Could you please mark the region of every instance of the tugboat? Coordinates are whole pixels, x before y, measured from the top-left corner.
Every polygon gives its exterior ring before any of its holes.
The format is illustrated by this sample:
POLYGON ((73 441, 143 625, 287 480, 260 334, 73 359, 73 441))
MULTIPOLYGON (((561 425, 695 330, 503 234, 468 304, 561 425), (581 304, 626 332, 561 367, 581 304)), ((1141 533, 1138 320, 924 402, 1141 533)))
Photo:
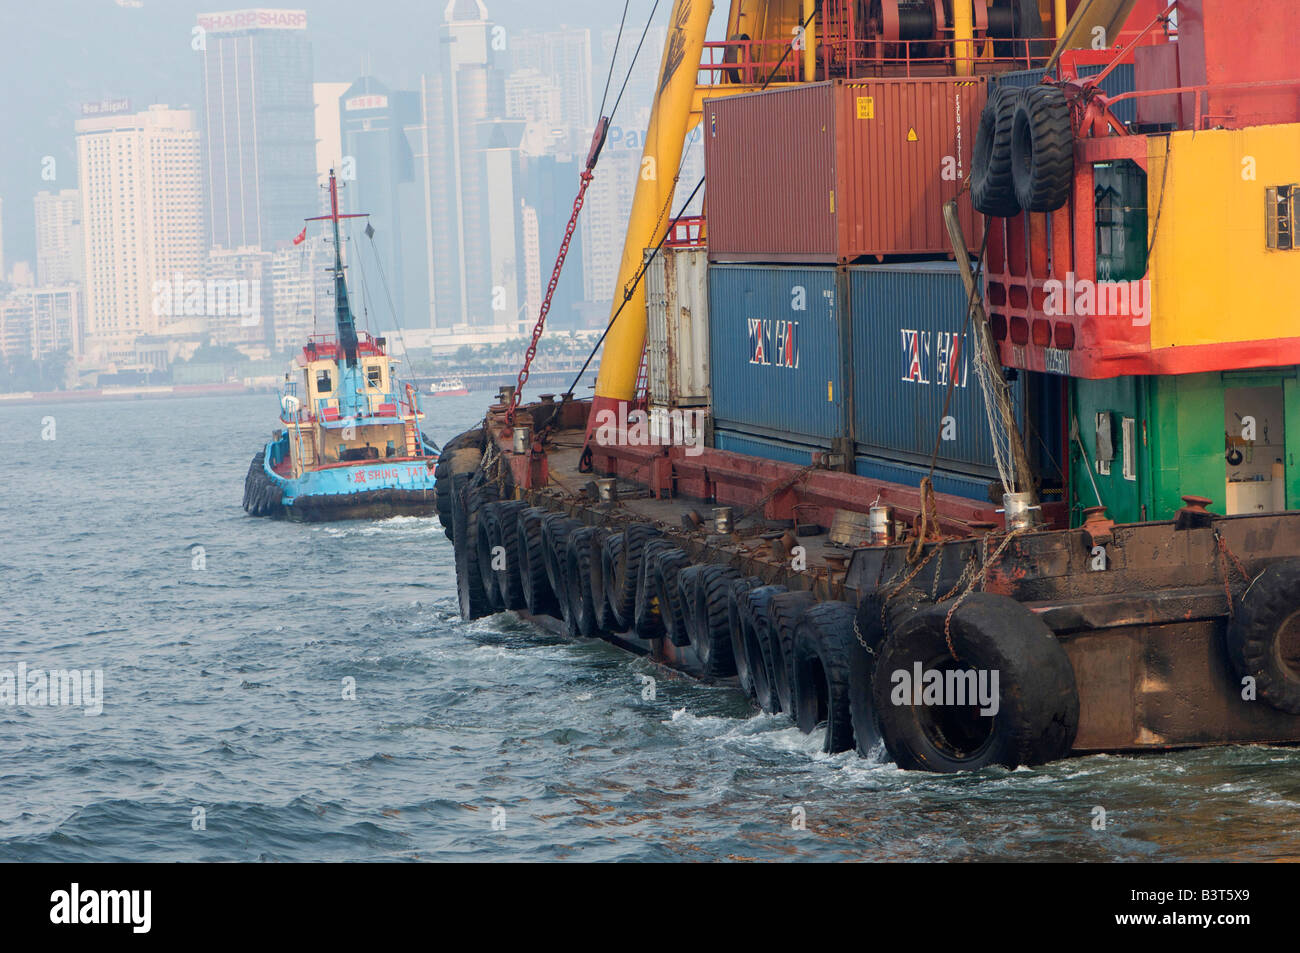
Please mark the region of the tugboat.
POLYGON ((420 430, 421 412, 416 389, 408 383, 399 391, 394 360, 386 353, 386 340, 358 331, 350 306, 340 243, 339 220, 364 216, 339 214, 337 180, 330 171, 330 214, 306 221, 331 221, 336 252, 334 267, 336 334, 311 336, 295 361, 296 374, 287 373, 280 398, 282 427, 252 461, 246 478, 243 508, 253 516, 312 521, 380 518, 399 515, 425 516, 436 512, 435 473, 440 451, 420 430))

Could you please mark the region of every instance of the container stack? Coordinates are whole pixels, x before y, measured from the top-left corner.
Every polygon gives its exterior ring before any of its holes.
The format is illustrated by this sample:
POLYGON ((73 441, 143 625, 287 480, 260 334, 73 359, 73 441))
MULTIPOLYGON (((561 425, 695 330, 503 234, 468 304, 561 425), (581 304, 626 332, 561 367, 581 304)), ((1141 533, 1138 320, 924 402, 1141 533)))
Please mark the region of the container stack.
MULTIPOLYGON (((817 451, 836 451, 857 474, 916 486, 935 460, 934 481, 938 491, 985 501, 997 473, 982 392, 975 373, 966 294, 943 222, 942 205, 955 197, 968 241, 977 242, 984 226, 963 191, 988 84, 984 78, 931 77, 828 82, 707 101, 704 110, 708 226, 710 387, 715 448, 803 464, 817 451)), ((1023 379, 1014 388, 1022 416, 1028 403, 1023 379)))

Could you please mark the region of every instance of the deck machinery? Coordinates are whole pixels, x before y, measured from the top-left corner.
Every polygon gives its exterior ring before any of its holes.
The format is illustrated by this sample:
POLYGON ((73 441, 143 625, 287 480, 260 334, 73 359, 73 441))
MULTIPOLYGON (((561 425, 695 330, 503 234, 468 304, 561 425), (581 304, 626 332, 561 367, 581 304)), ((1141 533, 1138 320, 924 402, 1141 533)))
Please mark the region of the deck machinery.
MULTIPOLYGON (((853 268, 955 268, 969 295, 951 320, 963 360, 982 368, 987 426, 1001 433, 994 493, 936 492, 947 402, 931 421, 937 450, 913 480, 863 475, 853 419, 915 411, 909 405, 857 407, 819 447, 802 450, 769 431, 753 439, 773 453, 720 450, 713 419, 694 405, 649 407, 642 386, 648 328, 685 249, 709 257, 709 288, 718 291, 723 255, 707 239, 733 206, 717 200, 724 183, 706 184, 703 221, 672 219, 673 176, 641 176, 593 400, 546 396, 531 404, 507 387, 479 426, 449 444, 438 467, 440 512, 455 547, 461 612, 469 619, 508 609, 560 621, 573 635, 605 637, 703 678, 731 679, 763 709, 787 712, 805 732, 823 731, 826 748, 887 756, 903 767, 943 771, 1042 763, 1077 753, 1300 741, 1300 484, 1289 435, 1300 425, 1300 326, 1295 316, 1300 254, 1293 239, 1300 184, 1300 74, 1287 54, 1300 12, 1284 0, 1117 0, 733 1, 725 41, 705 42, 710 2, 676 0, 642 168, 676 169, 687 134, 724 97, 758 93, 756 109, 808 84, 908 84, 944 76, 982 84, 978 130, 901 122, 895 151, 835 151, 835 182, 893 175, 909 143, 945 134, 974 151, 955 183, 954 213, 944 217, 926 177, 894 175, 886 195, 849 206, 830 200, 828 215, 883 216, 894 197, 909 216, 943 221, 953 239, 948 262, 917 263, 907 247, 875 249, 874 265, 831 251, 827 300, 850 305, 853 268), (667 256, 668 277, 647 299, 646 262, 667 256), (1007 397, 1018 378, 1033 381, 1034 400, 1007 397)), ((843 348, 828 399, 853 403, 854 383, 876 373, 843 348)), ((755 205, 780 191, 780 164, 759 151, 748 168, 755 205)), ((777 335, 786 370, 816 364, 786 330, 777 335)), ((892 98, 859 94, 849 118, 869 124, 892 98)), ((849 321, 832 306, 845 340, 872 330, 874 313, 849 321)), ((668 362, 699 360, 682 333, 668 362)), ((713 374, 707 396, 713 405, 733 382, 713 374)), ((698 302, 681 320, 713 321, 698 302)), ((715 373, 728 342, 711 338, 715 373)), ((775 383, 757 402, 785 400, 775 383)), ((946 164, 928 177, 953 182, 946 164)))

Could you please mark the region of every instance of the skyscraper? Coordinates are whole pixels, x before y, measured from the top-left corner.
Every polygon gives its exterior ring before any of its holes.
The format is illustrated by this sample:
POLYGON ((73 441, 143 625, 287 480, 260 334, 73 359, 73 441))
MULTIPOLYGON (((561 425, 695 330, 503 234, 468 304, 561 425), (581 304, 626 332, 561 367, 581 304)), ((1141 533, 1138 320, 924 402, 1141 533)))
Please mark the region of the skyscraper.
POLYGON ((199 134, 193 112, 156 105, 144 112, 83 119, 76 123, 85 270, 85 351, 100 359, 115 360, 130 355, 137 335, 165 332, 170 321, 155 306, 155 283, 181 275, 188 279, 200 278, 204 264, 202 197, 199 134))
POLYGON ((231 249, 254 246, 272 250, 278 242, 289 241, 300 231, 302 219, 316 209, 312 60, 305 10, 256 9, 199 15, 198 24, 205 31, 202 64, 203 185, 208 207, 207 246, 231 249))
POLYGON ((53 287, 82 281, 84 270, 81 218, 81 195, 76 189, 65 189, 55 193, 43 190, 34 198, 36 243, 37 280, 40 285, 53 287))
POLYGON ((536 70, 560 91, 561 121, 570 126, 589 131, 593 124, 596 105, 593 101, 591 32, 587 29, 564 28, 557 30, 518 35, 511 42, 511 60, 514 70, 536 70))
POLYGON ((372 239, 360 239, 360 229, 350 229, 362 247, 354 249, 350 262, 370 272, 371 303, 384 316, 384 327, 429 327, 430 321, 426 257, 422 249, 420 215, 423 208, 423 186, 417 192, 414 155, 406 130, 419 124, 420 97, 414 92, 394 91, 372 77, 363 77, 350 86, 341 97, 342 151, 351 162, 344 169, 351 177, 343 183, 342 201, 347 211, 368 213, 375 232, 372 239), (394 315, 389 317, 389 295, 394 315))

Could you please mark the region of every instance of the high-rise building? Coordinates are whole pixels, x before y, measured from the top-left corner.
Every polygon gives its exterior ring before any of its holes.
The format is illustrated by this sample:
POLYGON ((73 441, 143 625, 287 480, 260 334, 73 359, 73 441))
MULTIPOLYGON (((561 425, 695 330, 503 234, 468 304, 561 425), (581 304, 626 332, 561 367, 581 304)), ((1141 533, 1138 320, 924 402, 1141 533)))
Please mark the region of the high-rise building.
POLYGON ((42 191, 34 198, 36 242, 37 282, 44 286, 59 286, 82 281, 84 271, 83 248, 81 220, 81 195, 76 189, 65 189, 55 193, 42 191))
POLYGON ((59 287, 38 287, 22 293, 32 304, 32 357, 38 360, 54 353, 66 350, 75 358, 81 354, 81 319, 82 313, 81 290, 77 284, 67 284, 59 287))
POLYGON ((603 153, 587 195, 582 217, 584 290, 586 300, 604 308, 607 316, 610 303, 614 298, 631 207, 641 169, 641 152, 637 148, 607 148, 603 153))
POLYGON ((0 358, 10 359, 21 356, 30 357, 33 319, 33 310, 30 298, 22 295, 11 295, 0 299, 0 358))
POLYGON ((207 246, 231 249, 256 246, 271 250, 281 241, 290 241, 301 229, 302 219, 317 208, 312 59, 305 10, 255 9, 200 15, 197 23, 203 30, 202 74, 203 182, 208 211, 207 246))
POLYGON ((341 99, 342 151, 350 161, 345 168, 349 177, 343 184, 342 203, 346 211, 367 213, 375 234, 366 238, 360 227, 349 228, 360 247, 354 247, 348 263, 369 273, 372 305, 382 313, 384 327, 430 327, 427 261, 423 240, 424 183, 417 183, 415 155, 406 131, 420 125, 420 96, 414 92, 394 91, 372 77, 362 77, 345 91, 341 99))
POLYGON ((560 122, 588 131, 593 126, 595 105, 592 98, 592 47, 590 29, 561 28, 557 30, 516 35, 511 42, 511 61, 514 69, 535 71, 560 90, 560 122))
POLYGON ((270 348, 274 340, 273 318, 272 253, 255 247, 247 247, 239 249, 212 249, 208 257, 202 316, 210 339, 214 344, 256 349, 270 348))
POLYGON ((132 350, 135 336, 165 332, 176 317, 157 307, 155 285, 180 275, 187 279, 201 278, 204 265, 203 214, 199 134, 193 112, 156 105, 143 112, 81 119, 76 124, 85 272, 85 350, 100 359, 113 360, 132 350))
POLYGON ((344 82, 318 82, 313 84, 316 151, 316 170, 317 182, 321 189, 321 206, 328 208, 327 185, 330 170, 342 171, 343 153, 341 127, 341 98, 351 84, 344 82))
POLYGON ((328 268, 332 261, 332 246, 320 237, 312 237, 300 245, 281 248, 274 251, 271 266, 273 329, 274 347, 276 351, 294 350, 303 347, 312 334, 334 333, 334 306, 332 276, 328 268))
MULTIPOLYGON (((573 201, 579 186, 582 163, 577 156, 525 155, 522 159, 522 191, 526 205, 536 215, 538 265, 542 290, 548 285, 572 210, 573 201)), ((580 227, 572 238, 565 264, 554 294, 548 318, 548 328, 573 328, 577 326, 577 307, 583 296, 585 229, 580 227)), ((535 320, 539 307, 530 303, 527 310, 529 321, 535 320)), ((525 229, 526 277, 529 270, 527 250, 529 238, 525 229)), ((529 277, 524 286, 531 290, 532 285, 529 277)))

